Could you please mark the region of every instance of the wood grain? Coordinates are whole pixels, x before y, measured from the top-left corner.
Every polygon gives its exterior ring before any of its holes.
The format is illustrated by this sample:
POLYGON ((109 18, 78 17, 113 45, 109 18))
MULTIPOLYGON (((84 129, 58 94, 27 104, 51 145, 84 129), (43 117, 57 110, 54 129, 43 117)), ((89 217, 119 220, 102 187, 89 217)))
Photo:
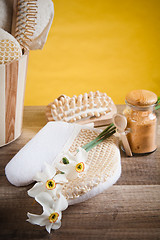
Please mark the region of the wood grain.
POLYGON ((17 89, 18 73, 18 61, 12 61, 14 62, 10 64, 6 64, 5 69, 6 69, 5 94, 6 94, 5 101, 6 110, 5 119, 5 142, 7 143, 13 140, 14 138, 14 134, 15 126, 14 128, 15 122, 16 104, 17 89))
MULTIPOLYGON (((20 149, 46 124, 45 107, 25 107, 24 115, 23 132, 20 138, 7 146, 0 148, 0 235, 0 239, 5 240, 28 240, 26 239, 39 240, 51 239, 60 240, 93 240, 103 239, 112 240, 156 240, 160 239, 160 151, 159 144, 157 151, 149 155, 139 157, 135 157, 130 158, 125 156, 121 151, 122 161, 122 174, 118 182, 108 190, 97 196, 85 202, 69 207, 63 214, 62 227, 58 230, 53 232, 49 235, 43 228, 29 224, 26 220, 26 212, 30 212, 38 214, 42 212, 40 205, 36 204, 32 198, 28 197, 27 191, 31 186, 17 188, 11 185, 7 180, 4 173, 4 168, 9 161, 17 152, 20 149)), ((118 110, 120 113, 125 106, 118 106, 118 110)), ((157 140, 160 141, 160 133, 157 140)))

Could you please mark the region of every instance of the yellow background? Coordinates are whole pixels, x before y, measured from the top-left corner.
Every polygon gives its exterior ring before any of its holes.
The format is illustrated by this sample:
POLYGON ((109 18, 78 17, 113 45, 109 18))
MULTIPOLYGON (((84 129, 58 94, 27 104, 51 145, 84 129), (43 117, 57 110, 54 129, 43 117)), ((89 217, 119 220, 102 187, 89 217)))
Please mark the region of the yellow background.
POLYGON ((62 0, 54 0, 55 15, 48 39, 42 51, 30 51, 26 90, 25 99, 25 105, 46 105, 61 94, 65 94, 71 96, 86 92, 98 90, 105 92, 110 96, 116 104, 124 103, 125 94, 134 89, 147 89, 153 91, 160 96, 160 0, 62 0))

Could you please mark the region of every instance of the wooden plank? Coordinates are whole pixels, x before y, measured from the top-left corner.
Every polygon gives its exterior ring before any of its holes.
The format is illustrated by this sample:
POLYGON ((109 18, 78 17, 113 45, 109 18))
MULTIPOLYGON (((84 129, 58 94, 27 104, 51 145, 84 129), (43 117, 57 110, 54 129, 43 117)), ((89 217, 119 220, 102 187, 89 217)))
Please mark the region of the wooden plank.
MULTIPOLYGON (((85 202, 69 207, 63 214, 62 227, 56 231, 52 231, 51 236, 46 232, 43 227, 35 226, 26 222, 26 215, 27 211, 38 214, 41 214, 41 207, 31 198, 27 195, 27 191, 31 186, 17 188, 11 185, 5 177, 4 170, 7 163, 46 123, 45 111, 45 107, 25 107, 24 116, 23 132, 20 138, 8 145, 0 148, 0 176, 1 180, 0 189, 0 239, 4 240, 17 240, 21 239, 25 240, 30 239, 35 240, 56 239, 75 240, 90 239, 129 240, 156 240, 160 239, 160 149, 159 145, 156 152, 145 156, 128 158, 122 151, 122 174, 118 182, 108 190, 97 196, 85 202)), ((121 112, 125 106, 118 106, 118 112, 121 112)), ((160 133, 158 137, 160 140, 160 133)))
MULTIPOLYGON (((62 227, 58 230, 51 233, 50 238, 59 239, 114 239, 137 239, 153 239, 153 236, 158 237, 160 233, 160 208, 159 210, 160 202, 160 186, 113 186, 107 191, 85 202, 69 207, 63 214, 62 227)), ((25 221, 27 211, 34 213, 40 214, 41 210, 40 206, 34 202, 34 200, 27 195, 26 190, 29 188, 17 188, 9 185, 8 188, 0 187, 0 203, 1 207, 0 222, 0 233, 3 239, 48 239, 48 234, 44 231, 43 227, 35 226, 30 224, 25 221)))

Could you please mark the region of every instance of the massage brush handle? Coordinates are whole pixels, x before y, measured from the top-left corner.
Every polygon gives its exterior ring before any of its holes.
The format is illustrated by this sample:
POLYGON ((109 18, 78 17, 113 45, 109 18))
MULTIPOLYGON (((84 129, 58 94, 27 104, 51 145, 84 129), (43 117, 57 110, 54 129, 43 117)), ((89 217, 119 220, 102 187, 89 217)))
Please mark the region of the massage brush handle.
POLYGON ((15 35, 16 25, 17 11, 17 0, 13 0, 13 8, 12 23, 11 33, 14 37, 15 35))

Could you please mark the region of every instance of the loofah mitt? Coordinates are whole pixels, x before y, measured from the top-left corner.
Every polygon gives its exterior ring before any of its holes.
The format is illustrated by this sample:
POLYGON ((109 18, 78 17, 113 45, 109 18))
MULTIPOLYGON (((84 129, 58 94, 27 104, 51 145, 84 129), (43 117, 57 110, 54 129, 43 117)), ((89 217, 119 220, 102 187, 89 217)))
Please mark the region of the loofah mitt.
MULTIPOLYGON (((6 176, 11 183, 17 186, 21 186, 29 184, 32 182, 37 172, 43 171, 46 162, 51 165, 56 162, 61 156, 67 152, 73 153, 80 147, 81 147, 95 138, 101 131, 84 125, 72 124, 61 122, 49 122, 45 127, 41 129, 39 133, 22 148, 7 165, 5 169, 6 176)), ((95 147, 88 152, 88 156, 86 164, 88 165, 88 170, 83 176, 83 178, 72 179, 63 185, 62 193, 67 199, 69 204, 74 204, 88 199, 96 195, 109 187, 115 183, 119 177, 121 173, 120 153, 117 144, 117 139, 113 136, 95 147)))
POLYGON ((20 46, 16 39, 10 34, 4 30, 0 28, 0 64, 4 64, 12 61, 16 59, 19 59, 22 55, 22 51, 20 46))

